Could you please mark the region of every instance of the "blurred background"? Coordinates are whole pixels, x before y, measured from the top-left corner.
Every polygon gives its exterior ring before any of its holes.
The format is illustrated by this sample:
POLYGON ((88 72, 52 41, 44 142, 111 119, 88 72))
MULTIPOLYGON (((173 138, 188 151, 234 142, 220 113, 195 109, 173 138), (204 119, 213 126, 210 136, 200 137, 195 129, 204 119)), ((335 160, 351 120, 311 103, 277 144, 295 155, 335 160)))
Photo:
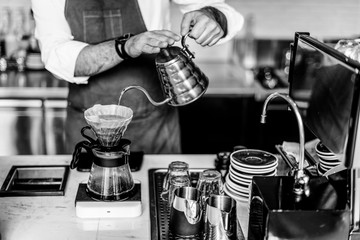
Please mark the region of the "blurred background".
MULTIPOLYGON (((289 57, 289 47, 296 31, 309 33, 313 36, 330 44, 336 43, 340 39, 351 39, 360 37, 360 0, 339 1, 335 0, 228 0, 227 3, 237 9, 245 17, 245 23, 241 32, 230 42, 209 48, 204 48, 189 40, 190 50, 195 53, 195 61, 210 80, 210 86, 205 96, 192 104, 179 108, 183 140, 182 145, 184 153, 216 153, 220 151, 231 151, 234 146, 241 145, 251 148, 256 148, 274 152, 274 145, 286 141, 297 141, 297 124, 291 113, 283 111, 287 107, 282 103, 272 106, 274 114, 268 118, 268 123, 263 126, 259 123, 261 107, 266 96, 274 91, 286 92, 289 57), (274 76, 269 81, 264 81, 264 76, 267 72, 274 76)), ((63 131, 66 105, 67 83, 57 79, 45 70, 40 60, 40 53, 33 35, 34 25, 30 10, 30 0, 0 0, 0 155, 31 154, 64 154, 64 136, 63 131)), ((173 31, 179 32, 181 14, 176 4, 172 4, 171 12, 173 31)))

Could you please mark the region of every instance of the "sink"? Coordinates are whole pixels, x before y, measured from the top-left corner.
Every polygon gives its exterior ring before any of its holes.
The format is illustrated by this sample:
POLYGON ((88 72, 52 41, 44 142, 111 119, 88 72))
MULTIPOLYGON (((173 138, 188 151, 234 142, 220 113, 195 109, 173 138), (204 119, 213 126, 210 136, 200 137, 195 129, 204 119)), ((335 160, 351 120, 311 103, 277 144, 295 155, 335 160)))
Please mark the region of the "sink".
POLYGON ((12 166, 0 190, 0 197, 21 196, 63 196, 66 184, 69 171, 69 166, 65 165, 42 165, 38 166, 12 166))

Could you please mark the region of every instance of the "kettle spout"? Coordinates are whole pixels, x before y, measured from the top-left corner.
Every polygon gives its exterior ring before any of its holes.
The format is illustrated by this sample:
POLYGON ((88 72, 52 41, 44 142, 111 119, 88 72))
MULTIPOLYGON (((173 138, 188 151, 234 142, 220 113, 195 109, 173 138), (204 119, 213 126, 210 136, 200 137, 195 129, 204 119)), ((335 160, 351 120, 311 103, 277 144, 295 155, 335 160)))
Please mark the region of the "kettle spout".
POLYGON ((158 102, 154 101, 148 93, 143 87, 139 86, 130 86, 125 88, 121 91, 120 96, 118 101, 118 105, 122 104, 121 103, 121 100, 123 96, 125 93, 126 92, 131 89, 135 89, 139 90, 144 93, 147 98, 151 104, 153 104, 155 106, 159 106, 169 102, 171 99, 170 97, 160 102, 158 102))

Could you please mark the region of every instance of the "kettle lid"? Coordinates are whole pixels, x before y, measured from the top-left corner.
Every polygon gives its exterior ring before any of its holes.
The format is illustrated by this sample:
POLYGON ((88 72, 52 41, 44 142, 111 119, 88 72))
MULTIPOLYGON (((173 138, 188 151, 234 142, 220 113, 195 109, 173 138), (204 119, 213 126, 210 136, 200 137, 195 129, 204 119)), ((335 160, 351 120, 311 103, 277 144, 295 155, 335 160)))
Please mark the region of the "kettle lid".
POLYGON ((162 64, 167 63, 174 59, 178 57, 181 50, 180 48, 175 46, 170 46, 172 47, 162 48, 160 51, 157 55, 155 60, 157 64, 162 64))

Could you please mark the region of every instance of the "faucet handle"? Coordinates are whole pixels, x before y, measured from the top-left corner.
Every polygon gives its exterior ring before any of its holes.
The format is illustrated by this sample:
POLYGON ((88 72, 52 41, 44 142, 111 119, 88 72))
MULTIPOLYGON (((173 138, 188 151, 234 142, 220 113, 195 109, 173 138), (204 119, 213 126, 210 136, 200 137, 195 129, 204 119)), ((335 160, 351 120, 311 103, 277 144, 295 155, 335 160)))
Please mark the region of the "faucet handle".
POLYGON ((295 177, 294 182, 293 191, 295 195, 295 201, 297 202, 301 201, 301 200, 303 196, 307 197, 310 195, 309 180, 310 180, 309 176, 305 173, 303 169, 298 169, 300 170, 295 171, 295 177))
POLYGON ((261 123, 265 123, 267 108, 270 102, 271 101, 276 98, 279 97, 286 101, 289 105, 289 106, 293 111, 296 117, 298 123, 299 135, 299 168, 295 171, 294 178, 294 185, 293 189, 295 196, 296 201, 300 201, 303 195, 308 196, 310 195, 309 182, 309 177, 304 171, 304 164, 305 142, 303 122, 298 108, 295 102, 287 95, 282 94, 277 92, 274 92, 268 96, 264 103, 261 118, 261 123))

